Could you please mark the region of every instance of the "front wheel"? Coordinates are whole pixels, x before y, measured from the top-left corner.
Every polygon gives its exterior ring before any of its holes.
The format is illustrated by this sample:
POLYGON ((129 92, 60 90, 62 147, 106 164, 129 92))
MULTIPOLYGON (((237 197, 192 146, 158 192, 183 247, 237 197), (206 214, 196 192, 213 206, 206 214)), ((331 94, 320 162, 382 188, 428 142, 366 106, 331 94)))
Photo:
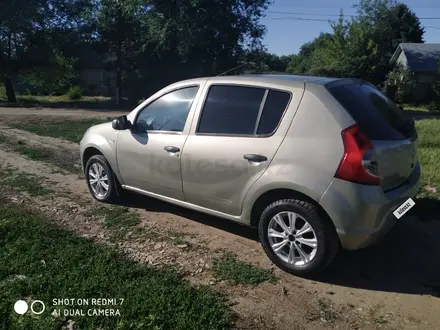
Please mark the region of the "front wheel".
POLYGON ((93 155, 87 162, 85 168, 85 175, 88 188, 92 196, 97 200, 103 202, 112 202, 116 200, 118 196, 117 190, 116 183, 113 172, 110 166, 104 156, 100 155, 93 155))
POLYGON ((334 258, 339 248, 339 239, 333 226, 330 220, 321 216, 317 206, 301 200, 286 199, 277 201, 268 206, 262 213, 259 224, 259 237, 264 250, 272 262, 280 268, 290 273, 304 277, 316 275, 326 267, 334 258))

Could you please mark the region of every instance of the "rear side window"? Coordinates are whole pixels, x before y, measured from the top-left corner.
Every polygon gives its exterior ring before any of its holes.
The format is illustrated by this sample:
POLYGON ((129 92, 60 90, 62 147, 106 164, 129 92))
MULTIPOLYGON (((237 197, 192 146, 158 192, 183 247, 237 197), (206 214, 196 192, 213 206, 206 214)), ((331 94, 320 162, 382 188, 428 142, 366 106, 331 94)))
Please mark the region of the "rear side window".
POLYGON ((415 133, 414 126, 405 119, 404 112, 393 102, 386 97, 372 85, 365 83, 347 83, 328 87, 329 91, 348 112, 359 125, 364 133, 372 140, 402 140, 410 137, 415 133))
POLYGON ((235 86, 218 85, 210 87, 204 106, 199 123, 198 132, 203 133, 234 135, 253 135, 261 104, 266 90, 262 88, 235 86))
POLYGON ((266 88, 240 86, 214 85, 209 90, 202 112, 197 131, 199 133, 225 135, 243 135, 247 136, 260 135, 265 135, 273 133, 280 121, 290 99, 290 93, 270 90, 265 98, 266 88))
POLYGON ((270 90, 267 97, 261 116, 257 132, 258 135, 267 135, 273 133, 277 127, 285 111, 290 100, 290 94, 285 92, 270 90))

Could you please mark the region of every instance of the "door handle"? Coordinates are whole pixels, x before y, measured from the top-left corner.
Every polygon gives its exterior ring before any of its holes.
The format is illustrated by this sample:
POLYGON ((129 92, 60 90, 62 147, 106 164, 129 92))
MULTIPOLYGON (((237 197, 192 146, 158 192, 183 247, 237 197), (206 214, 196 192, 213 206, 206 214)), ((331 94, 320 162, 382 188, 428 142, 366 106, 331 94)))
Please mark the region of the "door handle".
POLYGON ((252 154, 246 154, 243 156, 246 160, 250 161, 255 162, 260 162, 267 161, 267 157, 263 156, 264 155, 252 154))
POLYGON ((180 148, 173 146, 166 146, 165 145, 164 150, 171 153, 176 153, 180 151, 180 148))

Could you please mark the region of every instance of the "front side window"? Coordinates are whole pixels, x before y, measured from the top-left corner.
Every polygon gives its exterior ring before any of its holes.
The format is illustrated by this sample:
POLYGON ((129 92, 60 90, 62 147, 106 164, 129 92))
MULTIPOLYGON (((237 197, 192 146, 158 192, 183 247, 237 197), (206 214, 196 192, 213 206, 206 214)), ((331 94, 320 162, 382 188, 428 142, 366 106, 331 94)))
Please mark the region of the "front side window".
POLYGON ((193 86, 173 91, 162 96, 146 106, 145 108, 140 111, 135 124, 135 128, 137 132, 156 131, 169 131, 182 132, 184 128, 192 103, 196 95, 198 88, 197 86, 193 86))

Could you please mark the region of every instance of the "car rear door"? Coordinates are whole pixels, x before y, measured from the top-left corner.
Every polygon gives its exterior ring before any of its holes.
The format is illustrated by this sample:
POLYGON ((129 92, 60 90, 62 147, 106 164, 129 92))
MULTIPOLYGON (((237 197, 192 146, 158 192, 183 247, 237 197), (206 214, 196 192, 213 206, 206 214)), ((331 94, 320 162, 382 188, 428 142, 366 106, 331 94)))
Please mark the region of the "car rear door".
POLYGON ((405 182, 412 173, 417 165, 417 152, 418 144, 417 133, 414 126, 414 121, 405 115, 403 110, 386 97, 378 90, 370 84, 362 81, 350 80, 342 81, 326 86, 331 94, 340 102, 353 118, 360 126, 362 131, 366 134, 373 144, 376 160, 378 164, 378 173, 381 179, 381 185, 384 191, 387 191, 397 187, 405 182))
POLYGON ((286 133, 292 119, 294 111, 286 111, 287 107, 296 109, 303 93, 303 89, 296 95, 289 91, 250 85, 218 84, 208 82, 205 88, 205 99, 196 112, 193 124, 182 154, 182 175, 184 196, 186 201, 209 209, 232 215, 240 215, 243 198, 249 189, 267 169, 286 133))

